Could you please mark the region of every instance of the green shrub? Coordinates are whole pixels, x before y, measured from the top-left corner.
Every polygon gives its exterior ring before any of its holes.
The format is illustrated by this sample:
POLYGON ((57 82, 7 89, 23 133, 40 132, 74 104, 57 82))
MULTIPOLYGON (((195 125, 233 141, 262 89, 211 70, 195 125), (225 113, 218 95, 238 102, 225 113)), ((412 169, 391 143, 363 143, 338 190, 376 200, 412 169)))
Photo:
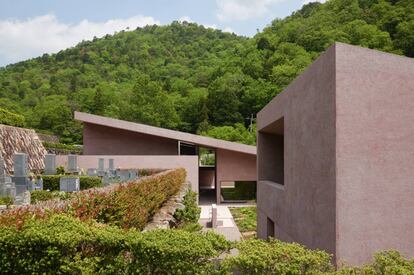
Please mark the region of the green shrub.
POLYGON ((86 268, 82 266, 82 259, 86 258, 93 262, 102 266, 106 264, 110 265, 113 260, 121 251, 124 243, 124 232, 118 229, 110 227, 104 228, 83 223, 76 219, 64 216, 54 216, 49 220, 32 220, 26 223, 20 231, 13 228, 0 227, 0 269, 2 274, 38 274, 47 273, 80 274, 90 270, 90 265, 86 268))
POLYGON ((25 125, 25 118, 21 115, 16 114, 8 111, 2 108, 0 108, 0 124, 4 124, 6 125, 20 127, 24 127, 25 125))
POLYGON ((28 222, 19 230, 12 227, 0 227, 0 269, 2 274, 94 274, 98 273, 109 274, 193 274, 208 273, 214 269, 212 259, 216 257, 229 248, 229 243, 221 236, 214 234, 191 233, 178 230, 158 230, 142 233, 135 230, 129 230, 125 231, 111 226, 104 226, 91 222, 86 223, 74 218, 63 215, 56 215, 47 220, 32 220, 28 222))
POLYGON ((160 169, 138 169, 138 174, 141 176, 150 176, 164 171, 166 170, 160 169))
POLYGON ((60 175, 64 175, 65 173, 65 168, 62 166, 57 166, 56 171, 57 174, 60 175))
POLYGON ((124 228, 132 228, 143 229, 150 218, 162 205, 165 201, 178 192, 184 182, 186 177, 186 173, 185 169, 178 169, 139 180, 138 182, 132 181, 122 184, 116 186, 113 192, 100 192, 99 190, 83 193, 77 196, 75 201, 71 202, 71 207, 77 217, 84 219, 89 219, 91 218, 103 223, 117 225, 124 228))
MULTIPOLYGON (((27 220, 36 218, 41 219, 47 219, 52 215, 58 213, 68 213, 83 220, 94 220, 106 224, 117 225, 124 228, 132 228, 143 229, 149 220, 165 201, 178 192, 185 180, 186 176, 185 169, 176 169, 138 180, 116 185, 112 185, 100 188, 89 189, 72 193, 70 199, 65 201, 59 200, 50 201, 46 204, 36 204, 29 207, 25 207, 13 209, 0 214, 0 225, 14 226, 18 228, 22 227, 27 220)), ((46 178, 55 180, 61 176, 46 176, 46 178)), ((44 187, 48 188, 46 184, 50 185, 50 181, 44 181, 44 187)))
POLYGON ((60 143, 58 143, 43 141, 42 143, 45 148, 51 150, 57 150, 64 153, 69 154, 69 153, 76 154, 82 154, 83 152, 83 148, 79 146, 72 145, 60 143))
POLYGON ((175 219, 180 223, 197 223, 199 219, 201 210, 197 203, 197 193, 190 190, 189 189, 183 199, 183 205, 186 207, 183 209, 177 209, 177 210, 174 215, 175 219))
POLYGON ((14 199, 11 197, 0 197, 0 205, 4 205, 9 206, 13 204, 14 203, 14 199))
POLYGON ((372 264, 368 264, 362 267, 346 267, 332 274, 345 275, 355 275, 359 274, 363 275, 374 274, 403 274, 401 275, 410 274, 414 274, 414 259, 409 260, 402 257, 400 253, 397 251, 390 250, 392 251, 386 251, 380 252, 375 254, 374 258, 374 262, 372 264))
MULTIPOLYGON (((65 175, 44 175, 42 176, 43 180, 43 186, 45 190, 55 191, 60 189, 60 178, 65 177, 65 175)), ((78 176, 80 179, 80 186, 81 190, 83 190, 96 187, 101 187, 102 185, 102 180, 100 177, 94 176, 78 176)))
POLYGON ((32 192, 31 193, 31 203, 34 204, 41 201, 46 201, 54 199, 66 200, 71 198, 71 193, 62 191, 54 191, 40 190, 36 190, 32 192))
POLYGON ((45 201, 53 199, 54 198, 53 193, 45 190, 36 190, 32 192, 31 193, 31 203, 34 204, 40 201, 45 201))
POLYGON ((144 274, 197 274, 208 273, 214 270, 214 266, 211 260, 216 257, 229 248, 229 244, 224 237, 210 233, 205 234, 197 233, 192 233, 179 230, 154 230, 142 234, 141 238, 136 238, 129 243, 130 247, 135 259, 132 263, 133 269, 133 273, 144 274))
POLYGON ((230 272, 234 272, 242 274, 314 274, 320 272, 326 272, 334 270, 331 264, 331 256, 325 252, 316 250, 317 251, 308 250, 305 247, 295 243, 285 243, 278 240, 263 241, 263 240, 252 239, 237 243, 236 247, 239 249, 239 255, 232 257, 227 257, 222 263, 223 270, 230 272))

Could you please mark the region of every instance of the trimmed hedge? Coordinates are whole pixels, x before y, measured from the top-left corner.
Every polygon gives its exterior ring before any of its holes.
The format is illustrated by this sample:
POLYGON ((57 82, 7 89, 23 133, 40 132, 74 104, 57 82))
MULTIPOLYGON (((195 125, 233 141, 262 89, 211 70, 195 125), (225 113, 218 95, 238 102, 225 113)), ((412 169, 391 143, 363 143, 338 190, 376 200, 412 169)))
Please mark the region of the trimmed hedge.
POLYGON ((24 127, 25 125, 25 120, 24 116, 13 113, 6 110, 2 108, 0 108, 0 124, 3 124, 11 126, 20 127, 24 127))
POLYGON ((199 274, 336 274, 340 275, 375 274, 413 274, 414 260, 406 260, 396 251, 383 252, 376 254, 374 263, 358 268, 346 268, 335 272, 330 262, 331 256, 325 252, 309 250, 297 244, 291 244, 273 240, 269 242, 258 240, 251 240, 237 243, 240 254, 235 256, 228 255, 221 263, 216 259, 231 248, 231 244, 220 235, 209 232, 192 233, 180 230, 156 230, 142 233, 134 229, 125 230, 112 226, 106 226, 91 221, 85 222, 67 215, 55 215, 46 220, 31 219, 20 230, 13 227, 0 227, 0 274, 7 274, 199 274))
POLYGON ((135 230, 129 230, 125 231, 111 226, 104 226, 94 223, 84 223, 78 219, 62 215, 56 215, 47 220, 31 220, 20 231, 15 228, 0 227, 0 269, 3 274, 117 274, 178 274, 189 274, 212 273, 214 269, 213 259, 229 249, 229 243, 221 236, 211 233, 193 233, 177 230, 158 230, 142 233, 135 230))
POLYGON ((48 150, 55 150, 59 151, 63 153, 82 154, 83 152, 83 148, 78 146, 51 142, 43 141, 42 143, 44 147, 48 150))
POLYGON ((323 272, 328 272, 333 271, 333 267, 331 263, 331 255, 323 251, 313 251, 305 248, 305 247, 295 243, 285 243, 274 239, 267 242, 261 240, 253 239, 238 243, 236 247, 239 251, 239 255, 227 258, 222 262, 223 269, 230 273, 234 272, 238 274, 319 274, 323 272))
POLYGON ((117 185, 112 192, 101 192, 97 189, 87 192, 82 193, 73 200, 71 205, 76 217, 83 219, 93 219, 103 223, 117 225, 123 228, 132 228, 143 229, 150 218, 162 205, 167 200, 178 192, 186 177, 186 172, 183 168, 169 171, 150 177, 135 181, 131 181, 124 184, 117 185))
MULTIPOLYGON (((60 188, 60 178, 64 177, 68 177, 64 175, 42 175, 43 181, 43 188, 46 190, 54 191, 58 191, 60 188)), ((94 176, 75 176, 80 178, 80 189, 83 190, 96 187, 101 187, 102 185, 102 180, 100 177, 94 176)))
POLYGON ((54 191, 40 190, 36 190, 31 192, 31 204, 35 204, 39 202, 46 201, 54 199, 66 200, 70 199, 73 195, 74 194, 62 191, 54 191))
POLYGON ((185 169, 176 169, 167 171, 153 176, 120 184, 115 184, 100 188, 94 188, 72 193, 72 197, 67 200, 55 200, 47 201, 32 205, 15 208, 0 214, 0 225, 13 226, 20 229, 29 219, 48 219, 51 215, 59 213, 67 213, 82 220, 94 220, 106 224, 117 225, 124 228, 132 228, 143 229, 148 221, 167 199, 178 192, 186 177, 185 169))
POLYGON ((36 190, 31 192, 31 204, 34 204, 41 201, 45 201, 50 200, 54 198, 53 193, 45 190, 36 190))

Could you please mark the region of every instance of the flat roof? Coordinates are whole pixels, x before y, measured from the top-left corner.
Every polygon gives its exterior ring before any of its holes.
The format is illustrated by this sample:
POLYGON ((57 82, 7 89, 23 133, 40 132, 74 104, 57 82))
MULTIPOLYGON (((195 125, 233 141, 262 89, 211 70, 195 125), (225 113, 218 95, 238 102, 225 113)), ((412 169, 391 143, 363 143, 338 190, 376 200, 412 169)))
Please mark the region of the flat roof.
POLYGON ((76 120, 86 123, 104 126, 119 129, 155 136, 161 137, 194 144, 212 148, 215 148, 238 152, 247 154, 256 155, 256 146, 247 145, 213 138, 178 131, 131 122, 85 113, 76 111, 74 116, 76 120))

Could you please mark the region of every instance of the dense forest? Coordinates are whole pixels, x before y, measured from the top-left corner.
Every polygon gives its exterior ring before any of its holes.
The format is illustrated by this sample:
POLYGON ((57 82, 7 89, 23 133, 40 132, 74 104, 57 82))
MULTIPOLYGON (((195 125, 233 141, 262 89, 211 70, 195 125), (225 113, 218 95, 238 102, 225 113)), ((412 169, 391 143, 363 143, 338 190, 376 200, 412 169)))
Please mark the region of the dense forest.
POLYGON ((187 22, 174 22, 166 26, 149 26, 126 31, 80 43, 75 47, 0 68, 0 108, 23 115, 26 120, 26 126, 56 134, 66 143, 81 143, 81 125, 73 120, 73 111, 77 110, 189 132, 250 144, 255 144, 253 116, 287 85, 322 52, 336 41, 348 43, 408 56, 414 58, 414 0, 328 0, 325 4, 315 3, 307 4, 287 18, 274 20, 263 30, 251 38, 243 37, 187 22))

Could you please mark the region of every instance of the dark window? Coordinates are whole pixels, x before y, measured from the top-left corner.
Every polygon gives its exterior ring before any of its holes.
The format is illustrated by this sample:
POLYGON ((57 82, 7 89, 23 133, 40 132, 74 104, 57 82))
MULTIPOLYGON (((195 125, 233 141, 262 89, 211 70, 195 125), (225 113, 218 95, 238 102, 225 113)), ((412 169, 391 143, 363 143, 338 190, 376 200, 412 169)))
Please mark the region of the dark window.
POLYGON ((260 131, 258 137, 258 168, 259 180, 265 181, 269 181, 284 185, 284 169, 285 165, 284 154, 284 118, 280 118, 280 119, 260 131))

